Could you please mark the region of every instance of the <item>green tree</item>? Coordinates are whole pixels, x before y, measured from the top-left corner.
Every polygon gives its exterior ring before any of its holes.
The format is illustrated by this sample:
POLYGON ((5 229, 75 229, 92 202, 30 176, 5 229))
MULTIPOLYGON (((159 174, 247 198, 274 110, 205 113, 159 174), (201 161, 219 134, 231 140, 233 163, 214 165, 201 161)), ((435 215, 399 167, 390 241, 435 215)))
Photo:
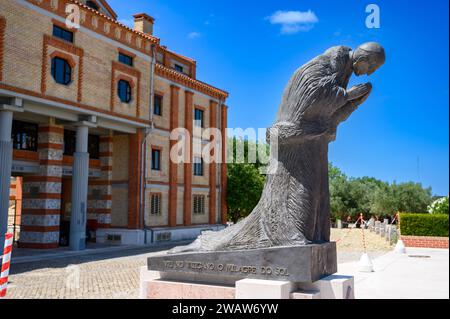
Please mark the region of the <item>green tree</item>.
POLYGON ((380 187, 375 193, 372 202, 372 209, 375 214, 380 215, 385 215, 387 214, 392 215, 398 212, 421 213, 426 213, 428 205, 432 202, 431 192, 431 188, 423 188, 421 184, 411 182, 398 184, 394 182, 393 184, 380 187))
POLYGON ((347 176, 338 168, 329 163, 329 178, 330 198, 330 202, 331 214, 333 219, 342 219, 349 214, 349 207, 348 203, 349 199, 349 185, 347 176))
POLYGON ((382 216, 396 214, 398 211, 398 205, 394 195, 393 189, 389 184, 385 184, 376 189, 372 197, 370 205, 371 205, 371 211, 374 215, 378 216, 382 216))
POLYGON ((228 218, 233 222, 238 222, 239 220, 248 216, 257 204, 261 196, 264 185, 265 178, 253 164, 228 164, 228 174, 227 172, 228 180, 227 192, 228 212, 228 218))
POLYGON ((236 222, 250 214, 259 201, 264 187, 265 180, 265 176, 260 173, 260 168, 266 164, 258 156, 254 156, 257 152, 258 148, 264 148, 265 153, 268 154, 269 147, 266 143, 256 142, 234 137, 235 138, 228 138, 227 159, 228 163, 227 167, 228 173, 227 172, 228 182, 227 191, 228 217, 232 222, 236 222), (238 158, 237 153, 241 148, 245 151, 241 154, 243 158, 238 158), (242 159, 244 163, 241 163, 242 159))
POLYGON ((435 200, 432 204, 428 206, 428 212, 431 214, 449 214, 449 197, 447 196, 435 200))
POLYGON ((393 187, 393 191, 397 202, 398 207, 398 211, 402 212, 417 213, 427 213, 427 207, 431 204, 432 200, 432 192, 431 188, 423 188, 421 184, 412 182, 398 184, 394 183, 391 187, 393 187))

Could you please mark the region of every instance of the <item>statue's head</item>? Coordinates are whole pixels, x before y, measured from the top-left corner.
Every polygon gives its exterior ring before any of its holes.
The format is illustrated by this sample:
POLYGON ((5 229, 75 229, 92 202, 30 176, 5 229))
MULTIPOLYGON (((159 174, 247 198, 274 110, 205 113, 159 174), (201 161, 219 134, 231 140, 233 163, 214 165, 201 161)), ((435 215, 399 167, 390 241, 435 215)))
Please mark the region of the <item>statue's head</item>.
POLYGON ((375 42, 367 42, 358 47, 353 53, 353 67, 354 73, 358 76, 366 74, 370 75, 376 71, 380 67, 384 64, 385 60, 385 52, 383 47, 379 44, 375 42))

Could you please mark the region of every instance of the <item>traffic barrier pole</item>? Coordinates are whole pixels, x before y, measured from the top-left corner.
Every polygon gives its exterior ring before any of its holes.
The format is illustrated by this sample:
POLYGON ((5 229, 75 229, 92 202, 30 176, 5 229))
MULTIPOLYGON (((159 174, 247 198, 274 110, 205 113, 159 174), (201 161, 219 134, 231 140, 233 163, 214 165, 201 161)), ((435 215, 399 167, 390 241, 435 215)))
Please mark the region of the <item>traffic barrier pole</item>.
POLYGON ((7 288, 8 280, 10 265, 11 255, 13 244, 13 234, 9 233, 7 233, 5 237, 4 252, 3 250, 2 264, 0 276, 0 299, 2 299, 6 297, 7 288))
POLYGON ((365 241, 364 226, 365 223, 362 212, 360 215, 362 236, 363 246, 364 251, 362 255, 358 264, 358 271, 361 272, 373 272, 374 268, 371 260, 368 254, 367 255, 366 239, 365 241))

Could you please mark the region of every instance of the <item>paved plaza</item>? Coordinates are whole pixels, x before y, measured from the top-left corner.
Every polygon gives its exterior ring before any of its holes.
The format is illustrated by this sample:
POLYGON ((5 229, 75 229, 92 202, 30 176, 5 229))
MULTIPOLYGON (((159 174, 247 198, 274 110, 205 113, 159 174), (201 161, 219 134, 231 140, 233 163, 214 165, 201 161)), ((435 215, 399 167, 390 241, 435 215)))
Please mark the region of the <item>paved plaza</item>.
POLYGON ((342 275, 351 275, 355 276, 355 298, 360 299, 449 299, 449 249, 442 249, 407 248, 406 254, 397 254, 392 251, 385 254, 373 260, 374 272, 368 273, 358 271, 358 262, 343 263, 338 265, 338 273, 342 275))
MULTIPOLYGON (((102 248, 95 252, 74 255, 67 252, 40 260, 38 256, 18 257, 11 267, 10 283, 7 298, 40 298, 131 299, 139 297, 139 269, 146 264, 147 257, 164 252, 172 246, 167 246, 162 248, 134 247, 122 247, 102 248)), ((361 273, 357 271, 357 263, 363 250, 361 239, 361 230, 354 230, 332 230, 332 239, 337 241, 339 269, 339 274, 355 276, 355 290, 357 298, 448 298, 449 294, 448 278, 449 257, 448 250, 432 250, 408 249, 408 255, 397 255, 392 253, 392 247, 377 235, 366 231, 366 237, 369 254, 373 259, 375 273, 361 273)))

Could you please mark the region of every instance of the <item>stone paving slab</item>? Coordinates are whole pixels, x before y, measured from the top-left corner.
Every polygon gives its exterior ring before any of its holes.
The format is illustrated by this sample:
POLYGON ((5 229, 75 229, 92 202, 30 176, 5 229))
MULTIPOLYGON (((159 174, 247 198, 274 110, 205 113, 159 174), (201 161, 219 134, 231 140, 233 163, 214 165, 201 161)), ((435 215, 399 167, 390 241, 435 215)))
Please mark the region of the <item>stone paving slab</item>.
POLYGON ((407 254, 397 254, 392 251, 378 258, 372 260, 374 267, 374 272, 370 273, 358 272, 358 262, 343 263, 338 265, 338 274, 355 276, 355 298, 360 299, 449 299, 449 249, 433 249, 407 248, 407 254))

